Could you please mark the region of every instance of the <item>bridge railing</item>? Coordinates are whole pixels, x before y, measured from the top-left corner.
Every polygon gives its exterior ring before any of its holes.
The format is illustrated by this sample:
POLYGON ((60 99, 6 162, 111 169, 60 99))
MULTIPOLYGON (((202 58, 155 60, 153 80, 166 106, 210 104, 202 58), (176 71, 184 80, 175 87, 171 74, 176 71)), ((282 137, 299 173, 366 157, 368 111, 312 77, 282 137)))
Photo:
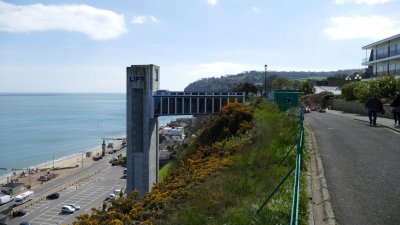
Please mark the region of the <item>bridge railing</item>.
POLYGON ((287 173, 282 179, 275 187, 273 190, 267 197, 255 213, 255 216, 258 217, 260 213, 274 195, 281 187, 295 170, 294 179, 293 190, 292 203, 291 214, 291 218, 290 225, 297 225, 299 220, 299 208, 300 186, 300 182, 302 167, 302 162, 304 143, 304 113, 303 109, 300 109, 299 118, 300 116, 300 134, 298 139, 296 143, 290 148, 285 157, 282 161, 281 164, 285 161, 289 154, 294 148, 296 145, 296 159, 295 163, 287 173))
POLYGON ((221 112, 222 107, 229 103, 234 102, 244 102, 245 98, 245 94, 241 92, 237 93, 238 92, 214 93, 216 92, 180 92, 160 91, 156 91, 153 95, 155 115, 157 116, 172 115, 192 115, 213 114, 221 112))

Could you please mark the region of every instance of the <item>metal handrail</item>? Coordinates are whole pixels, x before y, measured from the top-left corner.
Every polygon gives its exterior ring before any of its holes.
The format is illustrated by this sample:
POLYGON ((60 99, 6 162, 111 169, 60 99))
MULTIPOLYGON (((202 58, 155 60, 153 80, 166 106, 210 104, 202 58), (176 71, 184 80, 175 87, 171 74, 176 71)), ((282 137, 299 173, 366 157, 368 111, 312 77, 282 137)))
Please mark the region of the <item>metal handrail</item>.
MULTIPOLYGON (((295 165, 293 166, 285 176, 268 196, 261 205, 256 212, 257 217, 261 211, 266 205, 273 196, 280 188, 283 184, 289 177, 294 170, 295 172, 294 179, 293 196, 292 201, 291 220, 290 225, 297 225, 299 220, 299 207, 300 185, 300 181, 302 166, 302 158, 304 143, 304 113, 303 109, 300 109, 300 136, 295 146, 297 146, 296 161, 295 165)), ((286 154, 283 161, 285 160, 288 154, 286 154)), ((292 148, 288 151, 291 152, 292 148)))
POLYGON ((300 139, 297 145, 296 163, 295 168, 296 166, 295 173, 295 178, 293 192, 292 210, 291 215, 291 220, 290 224, 292 225, 296 225, 298 224, 299 216, 298 217, 299 211, 299 206, 300 186, 300 181, 302 165, 302 159, 304 140, 304 113, 302 109, 300 112, 301 128, 300 139))

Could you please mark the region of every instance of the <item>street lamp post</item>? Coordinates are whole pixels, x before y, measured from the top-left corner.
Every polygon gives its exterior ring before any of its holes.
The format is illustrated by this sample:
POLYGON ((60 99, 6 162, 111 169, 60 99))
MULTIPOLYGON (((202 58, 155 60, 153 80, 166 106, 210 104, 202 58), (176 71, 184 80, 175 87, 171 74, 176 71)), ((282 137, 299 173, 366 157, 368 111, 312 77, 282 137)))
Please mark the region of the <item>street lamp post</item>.
POLYGON ((83 156, 85 152, 83 151, 80 152, 82 157, 81 160, 81 166, 83 169, 83 156))
POLYGON ((267 85, 266 78, 267 65, 265 63, 265 67, 264 65, 265 69, 264 80, 264 89, 265 97, 267 97, 266 86, 267 85))

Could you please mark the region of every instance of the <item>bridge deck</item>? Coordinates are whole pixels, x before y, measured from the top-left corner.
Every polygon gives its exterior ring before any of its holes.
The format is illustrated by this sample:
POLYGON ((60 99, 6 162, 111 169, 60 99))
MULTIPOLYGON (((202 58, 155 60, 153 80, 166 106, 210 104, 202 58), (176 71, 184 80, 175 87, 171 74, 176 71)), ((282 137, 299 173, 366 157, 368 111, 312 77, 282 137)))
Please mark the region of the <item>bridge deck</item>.
POLYGON ((244 102, 245 98, 245 94, 243 93, 230 92, 222 93, 212 93, 190 92, 177 92, 161 91, 157 91, 153 94, 154 102, 155 116, 180 115, 199 115, 219 113, 222 107, 229 103, 234 102, 244 102))

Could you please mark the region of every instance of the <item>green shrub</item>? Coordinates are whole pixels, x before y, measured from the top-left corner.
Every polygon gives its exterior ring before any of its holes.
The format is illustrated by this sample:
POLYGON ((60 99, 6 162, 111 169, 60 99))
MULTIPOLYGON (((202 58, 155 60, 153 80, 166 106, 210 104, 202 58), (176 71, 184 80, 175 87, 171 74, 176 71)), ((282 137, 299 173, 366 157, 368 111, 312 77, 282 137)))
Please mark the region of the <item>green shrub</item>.
POLYGON ((376 93, 376 88, 374 88, 370 81, 367 81, 363 82, 352 82, 355 84, 353 92, 355 97, 358 101, 364 102, 374 93, 376 93))
POLYGON ((388 76, 383 76, 378 78, 376 81, 377 82, 378 96, 382 98, 392 99, 393 98, 396 96, 396 79, 394 75, 386 75, 388 76))
POLYGON ((380 98, 389 99, 393 99, 396 95, 396 91, 400 91, 400 80, 393 75, 388 75, 382 76, 374 80, 365 81, 357 82, 352 82, 347 84, 343 86, 341 98, 348 101, 359 100, 357 101, 363 102, 367 100, 371 96, 375 94, 380 98))
POLYGON ((355 95, 354 94, 354 90, 358 82, 350 82, 352 83, 345 84, 342 88, 341 94, 341 98, 347 101, 352 101, 356 99, 355 95))

